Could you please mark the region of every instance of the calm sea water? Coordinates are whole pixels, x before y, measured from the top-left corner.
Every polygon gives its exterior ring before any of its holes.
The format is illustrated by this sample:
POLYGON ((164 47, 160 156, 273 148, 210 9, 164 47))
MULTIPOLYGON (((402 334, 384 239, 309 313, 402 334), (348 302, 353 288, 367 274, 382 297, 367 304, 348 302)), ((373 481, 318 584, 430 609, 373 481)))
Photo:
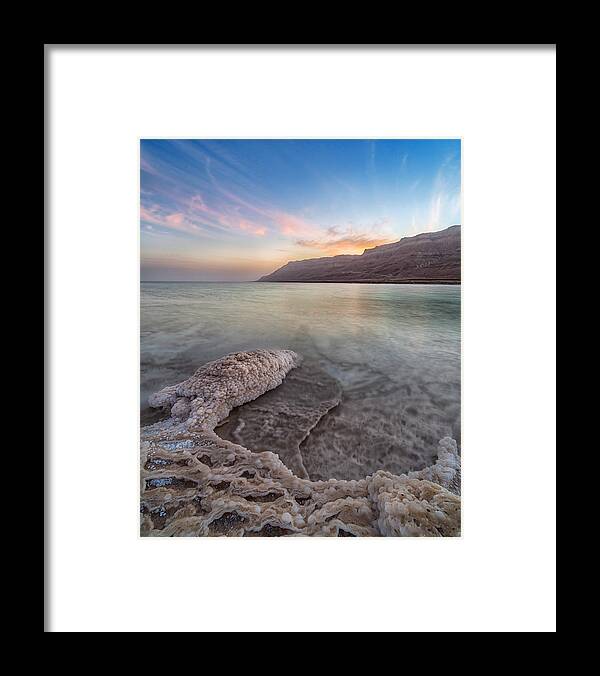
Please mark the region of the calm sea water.
POLYGON ((339 438, 352 445, 359 429, 369 428, 374 436, 362 440, 362 444, 388 444, 386 468, 394 469, 393 455, 417 450, 424 463, 435 454, 438 440, 448 434, 460 441, 460 286, 348 284, 256 283, 141 283, 141 404, 144 409, 149 393, 188 377, 199 365, 230 352, 260 348, 283 348, 295 350, 342 383, 343 405, 337 413, 336 428, 325 441, 330 445, 339 438))

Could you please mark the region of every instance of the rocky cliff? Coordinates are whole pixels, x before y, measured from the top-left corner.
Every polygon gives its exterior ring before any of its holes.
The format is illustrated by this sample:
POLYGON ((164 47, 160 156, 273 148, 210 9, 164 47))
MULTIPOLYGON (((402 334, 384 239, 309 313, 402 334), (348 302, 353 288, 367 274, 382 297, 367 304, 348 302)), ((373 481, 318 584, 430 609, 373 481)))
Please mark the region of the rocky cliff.
POLYGON ((406 237, 397 242, 367 249, 360 255, 343 255, 290 262, 272 273, 257 280, 263 282, 349 282, 372 283, 461 283, 461 225, 454 225, 440 231, 420 234, 412 237, 406 237))

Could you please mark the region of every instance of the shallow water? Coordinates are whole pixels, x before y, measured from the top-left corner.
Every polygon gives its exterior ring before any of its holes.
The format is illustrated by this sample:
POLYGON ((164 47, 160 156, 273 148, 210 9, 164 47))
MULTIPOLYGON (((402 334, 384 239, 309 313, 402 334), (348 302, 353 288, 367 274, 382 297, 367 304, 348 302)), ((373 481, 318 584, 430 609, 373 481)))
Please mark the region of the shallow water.
POLYGON ((436 457, 438 440, 449 434, 460 442, 460 286, 421 285, 264 283, 141 283, 141 407, 146 408, 148 394, 187 378, 199 365, 233 351, 266 348, 289 348, 303 355, 308 366, 321 369, 341 383, 341 403, 326 413, 299 447, 311 479, 340 478, 360 478, 380 468, 397 473, 426 466, 436 457))

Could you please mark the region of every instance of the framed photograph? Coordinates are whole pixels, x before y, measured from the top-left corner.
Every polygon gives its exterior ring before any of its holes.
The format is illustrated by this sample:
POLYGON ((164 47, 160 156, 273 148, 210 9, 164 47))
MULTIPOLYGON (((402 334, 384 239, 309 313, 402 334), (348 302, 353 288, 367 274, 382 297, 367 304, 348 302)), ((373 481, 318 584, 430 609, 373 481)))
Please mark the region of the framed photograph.
POLYGON ((47 363, 45 627, 48 632, 397 631, 555 632, 556 45, 45 45, 47 363))
POLYGON ((461 139, 253 140, 143 139, 140 144, 141 306, 141 534, 151 536, 342 536, 460 536, 460 395, 461 139))

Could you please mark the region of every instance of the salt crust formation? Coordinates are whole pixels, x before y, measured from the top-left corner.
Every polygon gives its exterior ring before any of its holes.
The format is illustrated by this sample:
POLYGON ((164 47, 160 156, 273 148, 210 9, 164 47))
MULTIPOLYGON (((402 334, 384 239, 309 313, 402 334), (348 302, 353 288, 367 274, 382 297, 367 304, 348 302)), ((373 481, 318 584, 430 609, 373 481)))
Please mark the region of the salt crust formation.
POLYGON ((311 481, 295 475, 273 451, 255 452, 219 437, 213 430, 234 408, 254 399, 281 384, 289 371, 301 363, 300 356, 288 350, 258 350, 232 354, 200 367, 193 376, 179 384, 165 388, 150 398, 150 405, 171 414, 166 420, 141 428, 141 535, 149 536, 460 536, 460 458, 456 442, 447 436, 440 441, 437 463, 423 470, 400 475, 379 471, 361 480, 311 481))

